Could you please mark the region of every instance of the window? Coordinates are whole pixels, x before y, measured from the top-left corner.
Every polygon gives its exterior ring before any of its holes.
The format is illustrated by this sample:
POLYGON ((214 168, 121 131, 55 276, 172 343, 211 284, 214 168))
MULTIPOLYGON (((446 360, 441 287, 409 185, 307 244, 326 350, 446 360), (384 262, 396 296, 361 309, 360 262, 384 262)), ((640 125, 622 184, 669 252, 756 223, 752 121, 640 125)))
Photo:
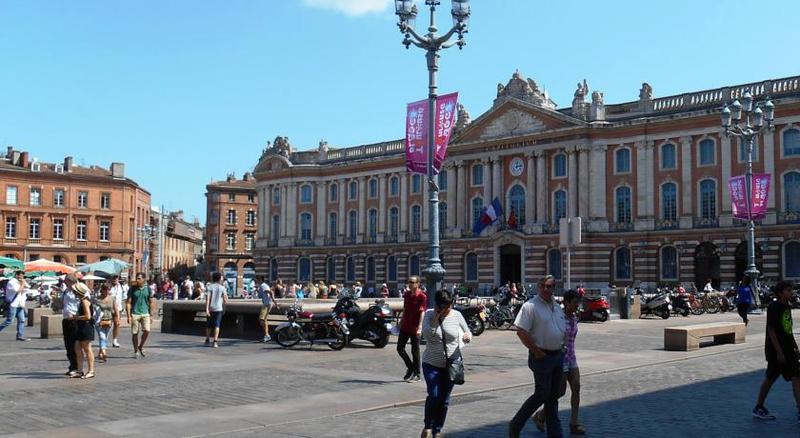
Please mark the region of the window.
POLYGON ((412 193, 421 193, 421 175, 417 174, 413 174, 412 177, 412 193))
POLYGON ((110 209, 111 194, 109 193, 102 193, 100 199, 100 208, 103 209, 110 209))
POLYGON ((219 211, 215 210, 212 210, 210 213, 210 221, 209 219, 210 224, 218 224, 219 222, 219 211))
POLYGON ((110 239, 110 222, 108 221, 101 221, 99 231, 100 231, 99 236, 99 240, 103 242, 108 242, 110 239))
POLYGON ((77 255, 76 258, 76 263, 80 265, 81 264, 86 264, 86 259, 87 261, 86 255, 77 255))
POLYGON ((77 220, 76 224, 76 240, 82 241, 86 241, 87 239, 87 221, 85 220, 77 220))
POLYGON ((560 219, 567 217, 567 192, 564 190, 559 190, 554 193, 553 200, 554 200, 553 204, 554 223, 558 223, 560 219))
POLYGON ((10 216, 6 216, 5 225, 5 238, 12 239, 16 238, 17 218, 10 216))
POLYGON ((448 206, 446 202, 439 202, 438 207, 438 224, 440 232, 447 229, 447 217, 448 211, 447 213, 448 206))
POLYGON ((661 186, 662 219, 668 221, 677 221, 677 185, 674 183, 666 183, 661 186))
POLYGON ((525 191, 523 187, 519 185, 515 185, 509 192, 509 221, 513 214, 513 216, 516 221, 516 225, 524 225, 526 220, 525 211, 526 207, 525 202, 525 191))
POLYGON ((358 191, 357 181, 351 181, 349 184, 349 200, 353 200, 357 199, 358 191))
POLYGON ((562 280, 562 252, 558 249, 550 249, 547 254, 547 271, 548 275, 552 275, 555 279, 562 280))
POLYGON ((415 255, 413 255, 409 257, 409 276, 420 276, 420 263, 419 256, 415 255))
POLYGON ((399 233, 399 209, 396 207, 392 207, 389 212, 389 232, 392 237, 396 239, 399 233))
POLYGON ((374 241, 377 237, 377 219, 378 213, 376 209, 370 209, 368 212, 368 234, 370 238, 374 241))
POLYGON ((281 193, 280 188, 275 188, 273 189, 272 198, 272 203, 275 205, 279 205, 281 202, 281 193))
POLYGON ((483 209, 483 200, 481 197, 477 197, 472 200, 472 225, 477 224, 481 216, 483 209))
POLYGON ((631 170, 631 152, 629 148, 621 148, 616 150, 615 155, 615 173, 629 173, 631 170))
POLYGON ((476 253, 471 252, 466 254, 465 259, 465 282, 478 282, 478 258, 476 253))
POLYGON ((55 191, 54 189, 54 194, 53 203, 54 207, 64 207, 65 203, 65 193, 63 189, 56 189, 55 191))
POLYGON ((438 181, 439 189, 442 191, 446 191, 448 187, 447 171, 443 171, 438 174, 438 181))
POLYGON ((348 215, 348 237, 351 239, 355 239, 357 234, 358 220, 356 210, 351 210, 348 215))
POLYGON ((212 251, 216 251, 218 248, 218 236, 214 235, 212 237, 211 235, 210 248, 212 251))
POLYGON ((328 284, 333 284, 336 280, 336 261, 334 257, 329 257, 326 262, 326 280, 328 284))
POLYGON ((614 260, 615 279, 620 280, 631 280, 631 258, 630 249, 625 247, 616 248, 614 260))
POLYGON ((53 220, 52 226, 53 232, 53 240, 63 240, 64 236, 64 219, 57 218, 53 220))
MULTIPOLYGON (((738 138, 738 161, 742 163, 747 162, 748 158, 748 143, 738 138)), ((752 158, 753 162, 757 162, 759 157, 758 148, 758 142, 757 138, 754 138, 753 141, 752 158)))
POLYGON ((252 210, 248 210, 246 214, 246 225, 249 226, 253 226, 255 225, 256 217, 256 212, 252 210))
POLYGON ((661 169, 673 169, 677 168, 676 147, 673 143, 668 143, 661 146, 661 169))
POLYGON ((254 249, 254 245, 255 237, 254 233, 245 233, 245 248, 247 251, 251 251, 254 249))
POLYGON ((30 205, 33 206, 41 206, 41 189, 39 188, 31 188, 30 191, 30 205))
POLYGON ((236 223, 236 211, 232 209, 229 209, 227 213, 227 223, 228 225, 232 225, 236 223))
POLYGON ((277 241, 280 235, 280 216, 278 215, 273 215, 272 218, 272 222, 270 232, 270 236, 272 241, 277 241))
POLYGON ((413 205, 411 209, 411 233, 418 236, 421 234, 421 228, 422 230, 421 221, 422 223, 421 216, 421 206, 417 205, 413 205))
POLYGON ((16 205, 17 203, 17 196, 18 190, 16 186, 7 186, 6 189, 6 204, 11 205, 16 205))
POLYGON ((298 260, 297 275, 298 281, 302 283, 310 282, 311 278, 311 260, 307 257, 300 257, 298 260))
POLYGON ((558 178, 567 176, 567 158, 565 154, 558 153, 553 158, 553 177, 558 178))
POLYGON ((790 212, 800 213, 800 172, 787 172, 783 177, 783 188, 785 207, 784 206, 785 211, 790 212))
POLYGON ((387 257, 386 262, 387 282, 397 282, 397 266, 396 257, 392 255, 387 257))
POLYGON ((337 213, 329 213, 328 234, 328 238, 335 239, 338 234, 338 222, 337 213))
POLYGON ((661 280, 671 280, 678 281, 678 269, 677 261, 678 263, 677 251, 674 246, 666 246, 661 249, 660 265, 661 271, 661 280))
POLYGON ((300 188, 300 203, 307 204, 312 202, 312 188, 310 185, 306 184, 307 185, 302 185, 300 188))
POLYGON ((716 212, 716 183, 712 180, 703 180, 700 184, 701 206, 701 217, 704 219, 714 219, 717 217, 716 212))
POLYGON ((368 194, 369 198, 377 198, 378 194, 378 181, 373 178, 369 180, 368 185, 368 194))
POLYGON ((375 284, 376 272, 374 257, 368 257, 366 260, 366 282, 369 284, 375 284))
POLYGON ((87 208, 88 204, 88 193, 84 191, 80 191, 78 192, 77 201, 77 206, 80 208, 87 208))
POLYGON ((235 232, 227 232, 226 235, 226 250, 230 251, 235 250, 236 242, 236 236, 235 232))
POLYGON ((800 130, 796 129, 789 129, 784 131, 782 136, 783 144, 783 156, 786 157, 792 156, 796 156, 800 155, 800 130))
POLYGON ((631 188, 624 186, 622 187, 618 187, 615 192, 617 223, 631 223, 631 188))
POLYGON ((699 166, 714 165, 715 163, 715 144, 714 140, 710 139, 705 139, 699 142, 699 155, 700 153, 699 162, 699 166))
POLYGON ((228 193, 228 201, 231 202, 235 202, 236 198, 236 197, 235 193, 228 193))
POLYGON ((483 180, 484 166, 481 164, 475 164, 472 168, 472 186, 483 186, 483 180))
POLYGON ((800 242, 796 241, 792 241, 785 244, 783 257, 784 257, 785 274, 783 278, 800 278, 800 242))
POLYGON ((390 178, 389 185, 389 195, 392 196, 398 196, 399 194, 399 179, 397 176, 393 176, 390 178))
POLYGON ((301 240, 312 240, 312 217, 310 213, 302 213, 300 216, 300 236, 301 240))
POLYGON ((346 281, 349 282, 354 282, 355 280, 355 257, 351 256, 346 258, 346 281))
POLYGON ((253 193, 248 193, 248 202, 250 203, 254 203, 255 201, 255 194, 253 193))
POLYGON ((29 218, 29 239, 40 239, 40 231, 41 219, 37 218, 29 218))
POLYGON ((64 259, 62 256, 58 255, 54 255, 53 257, 53 261, 57 263, 65 263, 64 259))
POLYGON ((332 182, 329 188, 329 200, 330 202, 334 202, 338 201, 338 184, 334 182, 332 182))
POLYGON ((279 277, 279 268, 278 261, 275 257, 270 260, 270 277, 272 281, 276 281, 279 277))

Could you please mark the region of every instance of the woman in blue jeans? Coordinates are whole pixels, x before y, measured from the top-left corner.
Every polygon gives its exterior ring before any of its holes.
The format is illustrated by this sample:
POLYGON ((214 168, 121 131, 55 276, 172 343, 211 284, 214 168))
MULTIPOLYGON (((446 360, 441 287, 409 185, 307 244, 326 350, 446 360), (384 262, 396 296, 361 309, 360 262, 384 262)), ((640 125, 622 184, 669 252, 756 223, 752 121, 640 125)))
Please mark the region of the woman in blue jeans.
POLYGON ((453 297, 447 290, 441 290, 435 293, 435 309, 428 309, 424 315, 422 325, 422 336, 426 342, 426 347, 422 359, 422 369, 427 387, 427 396, 425 404, 424 427, 421 438, 432 438, 439 437, 446 418, 450 396, 453 386, 447 371, 447 358, 453 355, 459 347, 461 342, 468 343, 471 339, 471 334, 468 326, 461 313, 452 309, 453 297))

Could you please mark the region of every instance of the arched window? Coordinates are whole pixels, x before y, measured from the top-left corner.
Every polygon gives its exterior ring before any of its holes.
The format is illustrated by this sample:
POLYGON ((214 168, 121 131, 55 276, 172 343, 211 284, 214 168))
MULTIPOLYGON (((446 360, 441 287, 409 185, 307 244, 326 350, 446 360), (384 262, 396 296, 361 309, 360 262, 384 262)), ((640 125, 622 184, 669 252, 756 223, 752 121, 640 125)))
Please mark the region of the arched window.
POLYGON ((411 255, 409 258, 409 276, 419 276, 421 275, 420 266, 420 261, 418 256, 416 255, 411 255))
POLYGON ((393 176, 390 178, 389 185, 389 195, 392 196, 398 196, 399 194, 399 179, 397 176, 393 176))
POLYGON ((475 164, 472 168, 472 179, 471 177, 472 186, 483 186, 483 174, 484 168, 482 164, 475 164))
POLYGON ((391 207, 389 213, 389 234, 396 240, 399 233, 399 209, 396 207, 391 207))
POLYGON ((708 165, 715 165, 715 144, 714 140, 710 139, 704 139, 699 142, 699 165, 703 166, 708 165))
POLYGON ((377 179, 373 178, 369 180, 368 187, 368 194, 369 198, 377 198, 378 194, 378 183, 377 179))
POLYGON ((358 221, 357 214, 356 210, 351 210, 348 214, 348 237, 351 239, 355 239, 357 234, 358 221))
POLYGON ((472 222, 473 226, 477 223, 482 213, 483 209, 483 200, 481 197, 477 197, 472 200, 472 222))
POLYGON ((465 282, 471 282, 473 283, 478 281, 478 259, 477 254, 473 252, 470 252, 465 255, 465 282))
POLYGON ((783 264, 785 267, 784 279, 790 279, 788 278, 796 279, 800 278, 800 242, 796 241, 790 241, 784 245, 783 264))
POLYGON ((783 144, 783 156, 786 157, 792 156, 796 156, 800 155, 800 130, 796 129, 789 129, 784 131, 782 136, 783 144))
POLYGON ((329 214, 328 235, 328 239, 335 239, 338 234, 338 218, 337 213, 333 212, 329 214))
POLYGON ((335 257, 328 257, 326 264, 326 280, 328 284, 332 284, 336 282, 336 261, 335 257))
POLYGON ((334 182, 331 182, 329 190, 329 200, 330 202, 334 202, 338 200, 338 184, 334 182))
POLYGON ((559 280, 562 279, 562 273, 563 261, 562 254, 560 249, 552 248, 547 253, 547 271, 548 275, 552 275, 554 278, 559 280))
POLYGON ((677 221, 677 185, 674 183, 666 183, 661 186, 661 195, 662 219, 668 221, 677 221))
POLYGON ((412 193, 421 193, 421 175, 419 174, 413 174, 412 177, 412 193))
POLYGON ((514 185, 509 192, 509 210, 508 217, 511 218, 512 213, 516 220, 516 224, 520 225, 524 225, 526 220, 525 211, 526 207, 525 192, 524 188, 520 185, 514 185))
POLYGON ((277 241, 280 235, 280 216, 276 214, 272 216, 272 220, 270 232, 270 237, 272 241, 277 241))
POLYGON ((665 246, 661 248, 660 257, 660 266, 661 280, 665 280, 678 281, 678 256, 677 249, 673 246, 665 246))
POLYGON ((615 193, 615 199, 616 209, 617 223, 631 223, 631 189, 626 186, 616 188, 615 193))
POLYGON ((560 153, 553 156, 553 177, 559 178, 560 177, 567 177, 567 159, 566 154, 560 153))
POLYGON ((783 175, 783 188, 785 207, 785 211, 789 212, 800 213, 800 172, 793 171, 783 175))
POLYGON ((378 213, 376 209, 370 209, 368 212, 368 234, 370 238, 374 240, 377 235, 377 219, 378 213))
POLYGON ((311 203, 312 201, 312 189, 311 185, 307 184, 300 186, 300 203, 305 203, 303 204, 311 203))
POLYGON ((448 206, 446 202, 439 202, 438 207, 439 212, 438 219, 439 228, 440 232, 447 229, 447 222, 448 206))
POLYGON ((346 281, 350 283, 355 282, 355 259, 352 255, 346 258, 346 281))
POLYGON ((307 282, 311 280, 311 273, 312 269, 311 262, 310 258, 306 257, 301 257, 298 259, 297 272, 297 278, 299 282, 303 283, 307 282))
POLYGON ((396 256, 391 255, 386 258, 386 264, 387 282, 397 282, 397 267, 396 256))
POLYGON ((631 256, 630 249, 626 247, 620 247, 615 250, 614 257, 614 278, 617 280, 629 280, 632 278, 631 263, 631 256))
POLYGON ((707 179, 700 182, 701 210, 701 217, 704 219, 714 219, 717 217, 716 210, 716 182, 713 180, 707 179))
POLYGON ((677 168, 676 146, 672 143, 668 143, 661 146, 661 169, 673 169, 677 168))
POLYGON ((412 234, 419 236, 421 233, 421 206, 417 205, 413 205, 411 209, 411 230, 412 234))
POLYGON ((438 185, 440 190, 443 191, 447 191, 448 185, 447 172, 443 171, 438 174, 438 185))
POLYGON ((629 148, 618 148, 615 153, 615 173, 629 173, 631 170, 631 152, 629 148))
POLYGON ((371 256, 366 259, 366 280, 367 284, 375 284, 376 273, 375 262, 374 257, 371 256))
POLYGON ((280 188, 277 187, 273 189, 272 198, 272 203, 275 205, 279 205, 281 201, 281 193, 280 188))
POLYGON ((567 217, 567 192, 564 190, 559 190, 554 193, 553 200, 553 213, 554 223, 558 223, 561 218, 567 217))
POLYGON ((310 213, 302 213, 300 216, 300 238, 303 240, 312 240, 312 217, 310 213))
POLYGON ((276 281, 279 277, 278 262, 276 258, 272 258, 270 261, 270 280, 272 281, 276 281))
POLYGON ((358 186, 356 181, 350 181, 348 188, 349 192, 349 200, 353 200, 357 199, 358 193, 358 186))

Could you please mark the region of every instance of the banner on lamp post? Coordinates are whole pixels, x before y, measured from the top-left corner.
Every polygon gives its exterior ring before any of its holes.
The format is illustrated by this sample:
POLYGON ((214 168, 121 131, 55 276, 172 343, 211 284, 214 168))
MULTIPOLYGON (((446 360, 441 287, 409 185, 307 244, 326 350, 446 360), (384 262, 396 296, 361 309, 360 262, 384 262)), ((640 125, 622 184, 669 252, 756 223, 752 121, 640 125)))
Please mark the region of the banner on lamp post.
POLYGON ((435 107, 435 144, 434 167, 434 173, 438 174, 445 159, 448 144, 456 119, 456 113, 458 93, 453 93, 441 96, 437 99, 435 107))
POLYGON ((422 100, 407 105, 406 132, 405 144, 406 158, 406 167, 409 172, 427 174, 428 122, 428 100, 422 100))
POLYGON ((732 206, 733 217, 740 219, 748 219, 747 204, 746 197, 745 176, 735 176, 728 179, 728 185, 732 206))
POLYGON ((769 188, 771 179, 771 174, 753 174, 752 207, 752 218, 755 220, 760 220, 766 217, 769 188))
POLYGON ((768 199, 769 187, 771 179, 771 174, 754 174, 752 181, 752 195, 750 200, 747 199, 746 192, 746 176, 742 175, 729 178, 728 183, 728 187, 731 199, 733 217, 738 219, 749 220, 748 209, 748 202, 750 202, 752 220, 761 220, 766 216, 768 199))

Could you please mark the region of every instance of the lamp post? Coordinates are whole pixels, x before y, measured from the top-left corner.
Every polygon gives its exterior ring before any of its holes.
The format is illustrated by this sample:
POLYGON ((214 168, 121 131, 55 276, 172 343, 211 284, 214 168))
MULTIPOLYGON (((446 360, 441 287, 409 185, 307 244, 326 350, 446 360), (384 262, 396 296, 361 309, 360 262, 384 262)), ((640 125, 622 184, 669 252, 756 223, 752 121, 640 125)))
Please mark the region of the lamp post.
POLYGON ((156 228, 148 224, 143 227, 137 228, 136 230, 142 240, 144 241, 145 245, 144 253, 147 254, 147 259, 144 266, 145 272, 145 276, 149 281, 150 275, 149 265, 151 254, 151 252, 149 247, 152 240, 156 238, 157 231, 156 228))
POLYGON ((722 127, 726 136, 739 138, 747 147, 747 169, 745 177, 745 183, 748 220, 748 264, 745 274, 750 277, 754 295, 758 300, 758 277, 759 273, 755 260, 755 225, 752 213, 752 169, 754 140, 761 131, 771 129, 774 121, 774 106, 768 96, 764 103, 754 105, 753 97, 748 87, 742 96, 741 102, 736 98, 729 108, 726 104, 721 113, 722 127))
POLYGON ((418 11, 412 0, 395 0, 396 13, 399 18, 398 27, 404 35, 403 45, 408 49, 412 44, 426 51, 426 57, 429 83, 428 112, 427 178, 430 210, 429 219, 429 250, 425 274, 429 308, 434 307, 434 296, 436 291, 441 289, 445 271, 441 263, 440 254, 438 196, 439 188, 435 181, 433 158, 435 154, 434 117, 435 102, 437 97, 437 86, 436 77, 440 50, 456 45, 461 49, 466 43, 464 39, 470 14, 469 0, 452 0, 451 12, 454 24, 447 33, 437 37, 437 28, 435 22, 435 10, 441 2, 437 0, 425 0, 425 4, 430 10, 428 33, 421 35, 415 31, 414 24, 418 11), (453 42, 448 42, 456 33, 459 37, 453 42))

